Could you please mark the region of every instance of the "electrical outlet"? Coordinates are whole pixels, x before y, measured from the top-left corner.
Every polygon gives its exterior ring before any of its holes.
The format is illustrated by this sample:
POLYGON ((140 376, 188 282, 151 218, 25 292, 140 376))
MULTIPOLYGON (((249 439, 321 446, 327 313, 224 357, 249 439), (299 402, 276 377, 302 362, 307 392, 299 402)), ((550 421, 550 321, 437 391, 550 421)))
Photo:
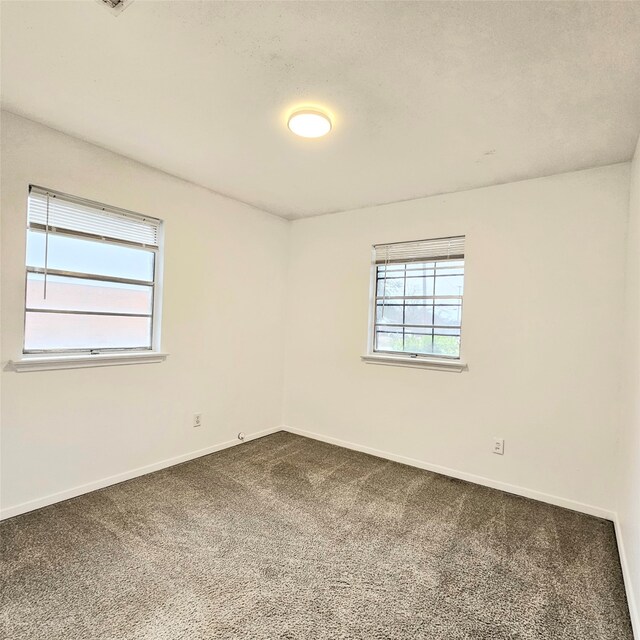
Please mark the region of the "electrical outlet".
POLYGON ((193 417, 193 427, 196 428, 201 426, 202 424, 202 414, 200 413, 195 413, 193 417))
POLYGON ((504 439, 500 438, 494 438, 493 451, 494 454, 503 455, 504 453, 504 439))

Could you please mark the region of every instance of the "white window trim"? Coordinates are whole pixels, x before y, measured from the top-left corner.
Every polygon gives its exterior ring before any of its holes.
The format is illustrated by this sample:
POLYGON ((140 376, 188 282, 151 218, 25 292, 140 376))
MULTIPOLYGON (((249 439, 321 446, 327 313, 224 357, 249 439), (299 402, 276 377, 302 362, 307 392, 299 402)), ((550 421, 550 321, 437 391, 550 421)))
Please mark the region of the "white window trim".
POLYGON ((168 357, 168 353, 153 351, 146 352, 86 354, 66 355, 26 356, 10 361, 11 368, 17 372, 44 371, 49 370, 68 369, 123 365, 159 363, 164 361, 168 357))
POLYGON ((419 356, 386 355, 381 353, 370 353, 361 356, 361 360, 369 364, 374 364, 392 366, 397 366, 443 370, 454 372, 460 372, 465 371, 469 368, 466 363, 459 359, 448 359, 419 356))
POLYGON ((369 318, 366 353, 360 357, 363 363, 390 366, 395 366, 456 372, 469 371, 466 361, 462 360, 461 353, 459 358, 443 358, 427 355, 375 352, 374 347, 375 303, 377 283, 376 269, 374 259, 370 272, 369 318))
MULTIPOLYGON (((7 363, 17 372, 50 370, 152 363, 163 362, 169 354, 161 351, 161 335, 164 271, 164 221, 145 215, 64 193, 30 184, 29 193, 33 190, 54 194, 67 200, 101 208, 130 217, 157 220, 159 224, 157 230, 157 245, 152 249, 155 254, 154 265, 151 349, 110 349, 103 351, 96 349, 97 353, 92 353, 88 350, 24 352, 25 326, 23 321, 22 342, 22 356, 7 363)), ((26 314, 26 276, 25 279, 25 302, 23 314, 26 314)), ((25 275, 29 268, 25 267, 25 275)))

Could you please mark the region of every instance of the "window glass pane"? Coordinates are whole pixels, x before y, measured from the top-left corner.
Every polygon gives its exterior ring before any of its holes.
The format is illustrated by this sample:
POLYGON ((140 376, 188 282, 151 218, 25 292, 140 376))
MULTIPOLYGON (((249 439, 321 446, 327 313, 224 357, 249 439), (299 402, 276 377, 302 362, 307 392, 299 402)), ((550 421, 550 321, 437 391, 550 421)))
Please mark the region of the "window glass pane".
POLYGON ((435 335, 450 336, 455 336, 460 337, 460 327, 452 328, 445 328, 439 327, 434 330, 435 335))
MULTIPOLYGON (((49 233, 48 258, 48 268, 97 275, 104 275, 153 282, 154 252, 140 248, 124 246, 49 233)), ((45 233, 29 229, 27 233, 27 266, 44 268, 45 259, 45 233)))
POLYGON ((386 323, 397 324, 402 324, 403 320, 403 305, 393 305, 387 304, 383 306, 380 302, 377 306, 377 313, 376 322, 382 324, 386 323))
POLYGON ((461 306, 436 306, 434 313, 434 325, 455 326, 459 326, 461 322, 461 306))
POLYGON ((151 318, 107 316, 27 312, 25 324, 25 351, 60 349, 141 348, 151 348, 151 318))
POLYGON ((412 329, 410 334, 409 329, 405 334, 404 352, 415 353, 428 354, 433 352, 432 333, 419 333, 414 329, 412 329))
POLYGON ((405 264, 399 264, 393 263, 386 265, 378 265, 378 271, 380 275, 384 275, 386 271, 392 278, 395 272, 397 276, 400 271, 400 273, 404 272, 405 268, 405 264))
POLYGON ((436 275, 464 275, 464 268, 453 268, 445 267, 443 268, 441 267, 436 270, 436 275))
POLYGON ((377 265, 375 341, 374 350, 381 351, 453 357, 459 357, 463 286, 464 282, 464 260, 444 260, 432 262, 411 262, 404 264, 377 265), (383 311, 382 296, 386 298, 383 311))
POLYGON ((453 295, 458 296, 463 294, 463 276, 442 275, 441 273, 438 273, 435 284, 435 296, 444 295, 453 295))
POLYGON ((404 277, 399 278, 383 278, 378 280, 377 285, 377 297, 404 296, 404 277))
POLYGON ((403 345, 402 330, 395 331, 391 328, 380 331, 376 331, 376 340, 375 349, 382 351, 402 351, 403 345))
POLYGON ((434 296, 434 279, 429 277, 408 277, 406 281, 406 285, 405 296, 434 296))
POLYGON ((456 336, 440 336, 436 335, 434 338, 434 353, 440 355, 445 355, 455 357, 459 357, 460 345, 460 338, 456 336))
POLYGON ((28 273, 27 278, 27 296, 26 300, 28 308, 85 311, 102 311, 120 313, 129 313, 152 314, 152 286, 134 285, 47 275, 47 296, 44 300, 44 275, 28 273))
POLYGON ((433 306, 429 306, 407 305, 405 308, 405 323, 407 324, 429 325, 433 324, 433 306))
POLYGON ((417 277, 434 276, 434 269, 417 269, 412 266, 407 266, 406 273, 407 277, 417 277))

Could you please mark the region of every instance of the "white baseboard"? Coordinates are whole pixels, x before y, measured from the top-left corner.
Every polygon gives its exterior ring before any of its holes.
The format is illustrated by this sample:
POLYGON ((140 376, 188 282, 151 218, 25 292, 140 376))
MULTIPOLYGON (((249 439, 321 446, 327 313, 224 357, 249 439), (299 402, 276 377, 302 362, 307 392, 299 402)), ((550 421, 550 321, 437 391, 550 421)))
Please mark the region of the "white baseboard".
MULTIPOLYGON (((395 454, 321 434, 283 425, 255 432, 246 436, 245 442, 283 430, 292 433, 422 469, 529 498, 610 520, 614 523, 615 531, 631 619, 635 639, 640 640, 640 619, 633 588, 618 514, 609 510, 522 487, 419 460, 395 454)), ((231 440, 177 456, 78 486, 0 510, 0 520, 6 519, 87 493, 213 453, 242 443, 237 440, 231 440)))
POLYGON ((624 582, 627 598, 632 626, 635 639, 640 640, 640 618, 629 566, 626 553, 624 540, 618 514, 615 512, 613 520, 624 582))
MULTIPOLYGON (((87 493, 150 473, 234 446, 242 444, 239 440, 234 439, 157 462, 88 483, 9 507, 0 510, 0 520, 6 519, 87 493)), ((283 430, 278 426, 249 434, 245 438, 245 442, 283 430)))
MULTIPOLYGON (((317 433, 295 428, 287 425, 281 425, 246 435, 245 442, 283 430, 306 437, 354 450, 415 467, 526 497, 617 522, 617 515, 609 510, 484 477, 416 459, 398 455, 373 448, 317 433)), ((137 468, 16 505, 0 509, 0 521, 24 513, 137 477, 228 448, 242 443, 234 439, 137 468)))
POLYGON ((354 450, 415 467, 518 495, 612 521, 614 526, 632 626, 635 640, 640 640, 640 613, 636 601, 621 528, 617 513, 609 510, 503 482, 411 458, 390 453, 328 436, 284 425, 282 429, 291 433, 354 450))
POLYGON ((423 461, 383 451, 366 446, 284 425, 281 429, 295 434, 365 453, 378 457, 474 483, 565 508, 609 520, 614 521, 615 515, 613 511, 519 486, 423 461))

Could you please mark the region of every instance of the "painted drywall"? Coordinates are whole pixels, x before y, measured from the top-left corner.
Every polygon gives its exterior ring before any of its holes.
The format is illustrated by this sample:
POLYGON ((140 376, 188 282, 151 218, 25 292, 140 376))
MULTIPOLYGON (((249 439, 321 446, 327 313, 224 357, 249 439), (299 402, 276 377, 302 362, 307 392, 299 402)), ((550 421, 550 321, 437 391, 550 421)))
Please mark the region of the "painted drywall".
POLYGON ((614 489, 617 460, 617 400, 620 378, 625 233, 629 190, 629 164, 618 165, 292 222, 289 274, 284 414, 287 426, 339 442, 445 469, 498 486, 516 487, 594 513, 610 514, 615 508, 614 489), (466 273, 462 349, 469 370, 460 373, 366 364, 359 359, 367 347, 371 248, 372 244, 456 235, 466 234, 466 273), (505 456, 491 454, 493 436, 505 439, 505 456))
POLYGON ((117 19, 91 2, 16 1, 2 3, 2 100, 10 109, 172 173, 284 215, 319 214, 629 160, 638 124, 640 49, 640 2, 295 2, 136 1, 117 19), (291 136, 285 126, 290 110, 310 103, 333 112, 334 134, 312 141, 291 136))
POLYGON ((192 452, 206 452, 217 445, 234 441, 239 430, 249 434, 281 424, 281 413, 284 292, 288 231, 285 221, 6 112, 2 114, 2 450, 2 508, 7 514, 42 504, 48 496, 68 497, 77 487, 94 488, 107 478, 121 479, 163 461, 179 461, 192 452), (29 182, 164 219, 165 223, 165 247, 162 325, 162 348, 170 354, 165 363, 41 372, 18 373, 8 370, 7 361, 21 355, 23 328, 26 205, 29 182), (190 424, 195 411, 203 414, 203 426, 197 429, 190 424))
POLYGON ((618 514, 619 544, 624 567, 629 601, 636 634, 640 638, 640 428, 640 340, 639 336, 640 322, 640 139, 631 168, 631 183, 627 245, 626 286, 626 325, 624 347, 625 379, 623 387, 623 410, 619 458, 616 462, 616 468, 621 469, 620 478, 618 514))
POLYGON ((228 445, 241 430, 249 434, 273 429, 284 420, 292 429, 465 477, 603 514, 614 511, 617 413, 615 397, 621 379, 623 256, 628 200, 629 165, 625 164, 289 223, 14 115, 3 112, 2 165, 2 455, 2 509, 11 514, 228 445), (24 246, 27 184, 34 183, 163 218, 167 227, 162 347, 171 354, 164 364, 16 374, 6 363, 21 352, 24 290, 24 246), (462 353, 470 368, 461 374, 363 364, 368 322, 370 250, 372 243, 457 234, 467 235, 467 270, 462 353), (506 438, 506 456, 490 454, 493 436, 506 438), (203 412, 203 428, 191 427, 192 413, 203 412), (283 351, 287 374, 283 385, 283 351))

